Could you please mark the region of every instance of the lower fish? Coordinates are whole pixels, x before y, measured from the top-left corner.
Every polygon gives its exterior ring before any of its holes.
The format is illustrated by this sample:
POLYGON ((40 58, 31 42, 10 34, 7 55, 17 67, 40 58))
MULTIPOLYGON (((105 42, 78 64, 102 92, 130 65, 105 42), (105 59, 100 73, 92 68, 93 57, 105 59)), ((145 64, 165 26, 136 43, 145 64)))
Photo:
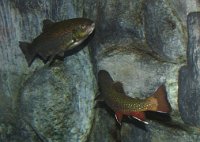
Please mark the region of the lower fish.
POLYGON ((98 95, 95 99, 98 101, 104 101, 115 113, 115 117, 118 123, 121 124, 122 119, 123 115, 125 115, 136 119, 146 124, 149 124, 146 120, 145 113, 145 111, 154 111, 162 113, 168 113, 171 111, 171 107, 167 99, 165 86, 161 85, 152 95, 144 99, 134 98, 131 97, 127 95, 126 94, 123 88, 123 84, 120 82, 115 82, 107 71, 101 69, 98 73, 98 82, 100 91, 100 95, 98 95))

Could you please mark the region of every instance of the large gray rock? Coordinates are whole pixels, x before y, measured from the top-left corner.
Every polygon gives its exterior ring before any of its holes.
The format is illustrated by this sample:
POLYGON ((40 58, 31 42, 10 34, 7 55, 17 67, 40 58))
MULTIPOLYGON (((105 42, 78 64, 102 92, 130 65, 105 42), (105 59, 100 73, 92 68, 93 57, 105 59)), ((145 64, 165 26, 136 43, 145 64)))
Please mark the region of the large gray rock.
POLYGON ((145 22, 145 33, 148 45, 149 45, 151 49, 165 60, 173 62, 184 62, 185 60, 185 55, 187 43, 187 36, 185 28, 183 24, 180 20, 177 14, 177 11, 173 10, 170 6, 168 2, 164 0, 147 0, 145 4, 144 16, 145 22))
POLYGON ((137 127, 137 125, 133 125, 133 123, 127 123, 129 124, 124 123, 121 129, 121 138, 122 142, 128 142, 137 141, 135 142, 139 141, 138 142, 142 141, 151 142, 151 135, 149 131, 150 131, 149 129, 144 127, 145 126, 141 127, 137 127), (136 137, 130 137, 130 135, 134 135, 136 137))
POLYGON ((179 106, 180 112, 182 117, 185 122, 196 126, 200 126, 200 104, 200 100, 199 96, 200 88, 199 89, 200 83, 200 61, 199 57, 200 53, 200 14, 199 12, 195 12, 188 15, 188 32, 189 36, 188 45, 188 51, 187 56, 188 62, 187 66, 181 68, 179 78, 179 86, 180 84, 179 91, 179 106))
MULTIPOLYGON (((33 126, 43 137, 49 141, 65 141, 69 142, 80 141, 85 141, 92 125, 93 115, 94 100, 95 82, 96 82, 91 69, 91 64, 87 57, 86 58, 87 53, 84 54, 81 52, 75 55, 68 58, 66 62, 65 66, 61 65, 58 67, 47 68, 45 67, 38 71, 33 74, 25 83, 23 87, 21 97, 20 110, 22 118, 33 126)), ((86 52, 89 50, 85 49, 84 51, 86 52)))
POLYGON ((120 131, 120 127, 118 127, 113 116, 113 115, 112 111, 108 108, 105 109, 105 104, 103 108, 102 108, 97 105, 97 107, 95 109, 95 117, 93 122, 93 126, 91 130, 91 132, 88 138, 88 142, 120 142, 121 140, 120 131))

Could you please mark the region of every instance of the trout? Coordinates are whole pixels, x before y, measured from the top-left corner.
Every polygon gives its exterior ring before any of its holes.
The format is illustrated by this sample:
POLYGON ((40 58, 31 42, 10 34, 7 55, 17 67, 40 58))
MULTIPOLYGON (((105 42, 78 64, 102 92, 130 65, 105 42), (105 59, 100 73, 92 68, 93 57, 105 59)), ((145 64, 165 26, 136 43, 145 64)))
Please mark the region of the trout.
POLYGON ((98 95, 95 99, 98 101, 104 101, 115 113, 115 117, 118 123, 121 124, 122 119, 123 115, 129 116, 134 118, 145 123, 145 124, 149 124, 144 120, 146 120, 145 115, 145 111, 154 111, 164 113, 169 113, 171 109, 170 105, 167 99, 165 87, 164 85, 161 85, 151 96, 144 99, 135 98, 129 97, 131 96, 126 95, 125 91, 124 91, 122 83, 117 81, 117 82, 113 81, 113 80, 108 72, 104 70, 100 70, 98 73, 98 82, 100 91, 100 95, 98 95))
POLYGON ((19 41, 19 45, 27 61, 29 68, 36 56, 38 56, 42 59, 44 63, 47 61, 52 62, 55 57, 64 57, 65 52, 69 51, 75 48, 88 38, 89 35, 94 31, 95 27, 95 23, 89 19, 83 18, 73 18, 75 19, 62 20, 64 21, 56 22, 51 22, 53 21, 47 19, 43 21, 43 30, 41 34, 34 39, 33 39, 32 43, 24 42, 19 41))

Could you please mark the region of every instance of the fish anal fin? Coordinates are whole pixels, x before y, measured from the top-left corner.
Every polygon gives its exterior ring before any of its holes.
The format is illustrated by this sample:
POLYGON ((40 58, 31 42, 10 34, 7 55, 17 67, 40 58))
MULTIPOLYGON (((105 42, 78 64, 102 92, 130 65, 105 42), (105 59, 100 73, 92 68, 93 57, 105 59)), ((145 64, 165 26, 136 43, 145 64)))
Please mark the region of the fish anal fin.
POLYGON ((122 83, 117 81, 118 82, 114 82, 113 84, 113 88, 118 92, 121 93, 125 93, 124 89, 123 88, 123 84, 122 83))
POLYGON ((50 66, 52 63, 53 63, 56 56, 57 55, 54 55, 50 56, 48 60, 50 66))
POLYGON ((32 48, 30 43, 24 42, 19 41, 19 46, 25 56, 27 62, 29 67, 30 67, 36 55, 35 50, 32 48))
POLYGON ((115 112, 115 117, 118 123, 121 125, 122 117, 123 119, 123 114, 120 112, 115 112))
POLYGON ((59 57, 64 57, 64 52, 61 51, 63 50, 59 50, 59 51, 50 56, 48 60, 49 64, 49 65, 53 65, 51 64, 55 61, 56 57, 61 56, 59 57))
POLYGON ((43 32, 47 31, 47 29, 48 29, 55 23, 51 21, 52 20, 46 19, 44 20, 43 21, 43 30, 42 28, 43 32))
POLYGON ((146 117, 145 118, 145 113, 143 112, 132 112, 131 111, 130 116, 146 124, 147 124, 149 123, 145 121, 146 117))

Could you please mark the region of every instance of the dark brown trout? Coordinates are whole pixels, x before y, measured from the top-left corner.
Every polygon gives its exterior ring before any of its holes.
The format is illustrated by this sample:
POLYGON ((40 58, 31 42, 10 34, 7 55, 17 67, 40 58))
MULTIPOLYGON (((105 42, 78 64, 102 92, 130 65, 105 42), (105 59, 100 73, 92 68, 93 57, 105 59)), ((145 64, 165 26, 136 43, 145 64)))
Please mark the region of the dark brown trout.
POLYGON ((31 65, 36 56, 39 56, 45 63, 48 59, 50 63, 56 56, 63 57, 65 52, 71 50, 75 48, 88 38, 89 35, 94 31, 95 27, 95 23, 89 19, 83 18, 73 18, 75 19, 70 19, 58 22, 53 22, 49 20, 44 20, 43 23, 43 30, 41 34, 32 41, 32 43, 23 42, 19 42, 19 45, 21 49, 24 54, 28 64, 28 66, 32 66, 31 65))
POLYGON ((166 92, 165 87, 166 86, 162 85, 154 92, 152 96, 148 97, 145 99, 133 98, 129 96, 127 96, 123 88, 123 86, 121 82, 117 82, 113 81, 113 80, 108 72, 104 70, 100 70, 98 74, 98 79, 99 87, 101 94, 96 97, 96 100, 103 101, 115 112, 115 116, 120 125, 123 115, 131 116, 132 117, 147 124, 148 124, 145 120, 145 111, 154 111, 158 112, 169 113, 171 108, 166 96, 166 92))

